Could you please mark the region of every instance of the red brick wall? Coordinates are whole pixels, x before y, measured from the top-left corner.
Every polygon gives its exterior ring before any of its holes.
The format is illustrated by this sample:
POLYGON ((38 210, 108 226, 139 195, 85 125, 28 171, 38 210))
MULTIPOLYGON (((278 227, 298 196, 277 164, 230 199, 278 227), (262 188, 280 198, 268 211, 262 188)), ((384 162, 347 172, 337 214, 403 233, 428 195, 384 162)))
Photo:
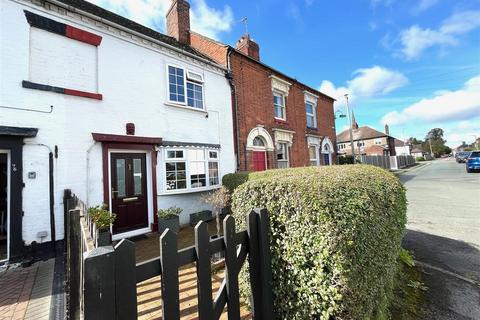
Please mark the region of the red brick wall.
POLYGON ((202 53, 208 56, 215 61, 220 64, 226 67, 227 65, 227 46, 219 43, 209 38, 203 36, 194 32, 191 32, 191 46, 193 47, 202 53))
MULTIPOLYGON (((336 138, 333 105, 333 100, 310 88, 292 79, 287 78, 262 65, 240 53, 234 51, 231 55, 230 66, 236 91, 236 97, 238 105, 238 112, 233 111, 235 117, 234 122, 238 121, 239 130, 239 171, 249 171, 253 169, 251 152, 246 150, 247 138, 250 131, 258 125, 263 125, 274 140, 273 128, 295 131, 293 138, 293 144, 289 151, 290 167, 308 166, 310 162, 306 134, 310 134, 325 137, 329 137, 336 152, 336 138), (286 99, 286 122, 281 122, 274 119, 274 112, 271 76, 272 74, 292 84, 286 99), (305 99, 304 89, 319 97, 317 104, 317 130, 307 129, 306 124, 305 99)), ((215 41, 192 32, 191 37, 191 43, 194 48, 207 55, 222 65, 227 66, 227 47, 215 41)), ((268 168, 276 168, 277 164, 275 152, 269 151, 267 155, 267 162, 268 168)), ((332 162, 336 163, 336 153, 332 157, 332 162)), ((321 165, 324 159, 320 154, 321 165)))
MULTIPOLYGON (((273 139, 274 135, 273 128, 294 131, 293 143, 289 151, 290 167, 308 166, 310 162, 306 134, 322 136, 328 136, 335 149, 336 143, 335 138, 333 101, 317 92, 299 83, 284 77, 240 54, 235 52, 231 57, 231 69, 235 86, 237 91, 240 155, 240 171, 251 170, 251 158, 250 153, 246 151, 247 138, 250 131, 258 125, 263 125, 273 139), (286 101, 286 122, 280 122, 274 119, 273 97, 270 74, 292 83, 286 101), (307 129, 306 124, 305 99, 304 89, 320 97, 317 104, 317 130, 307 129)), ((275 152, 267 152, 268 168, 276 168, 275 152)), ((331 161, 335 163, 337 157, 333 156, 331 161)))
POLYGON ((168 35, 175 38, 180 42, 186 44, 190 44, 190 13, 189 15, 190 6, 188 2, 184 0, 174 0, 166 16, 167 32, 168 35))

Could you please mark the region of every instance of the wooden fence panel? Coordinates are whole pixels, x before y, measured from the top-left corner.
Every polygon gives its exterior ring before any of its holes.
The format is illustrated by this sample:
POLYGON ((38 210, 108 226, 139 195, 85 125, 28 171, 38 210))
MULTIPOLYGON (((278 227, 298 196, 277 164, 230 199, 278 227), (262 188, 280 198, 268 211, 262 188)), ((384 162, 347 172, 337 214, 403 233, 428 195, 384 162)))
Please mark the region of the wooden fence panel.
POLYGON ((70 210, 69 215, 69 247, 68 249, 70 253, 69 257, 69 306, 71 319, 80 319, 80 298, 82 294, 81 289, 81 261, 82 257, 80 229, 80 210, 70 210))
POLYGON ((271 319, 273 314, 273 296, 271 288, 272 279, 271 256, 269 242, 269 237, 270 225, 268 213, 266 209, 257 209, 253 210, 257 213, 259 236, 258 244, 260 251, 261 278, 260 285, 262 289, 262 315, 257 319, 271 319))
POLYGON ((211 267, 210 238, 208 231, 208 224, 202 221, 195 226, 195 247, 197 258, 196 268, 197 274, 198 309, 199 319, 213 319, 212 283, 211 276, 211 267))
POLYGON ((160 239, 160 258, 162 275, 161 278, 161 284, 162 304, 163 320, 176 320, 180 318, 179 305, 179 284, 177 250, 177 234, 170 230, 165 230, 160 239))
POLYGON ((117 319, 128 320, 137 318, 137 299, 136 280, 135 275, 136 271, 135 248, 135 244, 129 240, 123 239, 114 247, 115 253, 115 303, 117 319))
POLYGON ((238 281, 238 270, 240 269, 237 265, 237 245, 235 237, 235 219, 229 215, 223 220, 224 240, 226 249, 225 250, 225 266, 226 264, 225 277, 227 294, 228 316, 228 320, 240 320, 240 305, 238 281))
POLYGON ((85 258, 84 264, 86 272, 84 278, 84 287, 85 301, 84 318, 90 320, 116 319, 115 308, 115 252, 112 247, 101 247, 96 248, 89 252, 85 258))

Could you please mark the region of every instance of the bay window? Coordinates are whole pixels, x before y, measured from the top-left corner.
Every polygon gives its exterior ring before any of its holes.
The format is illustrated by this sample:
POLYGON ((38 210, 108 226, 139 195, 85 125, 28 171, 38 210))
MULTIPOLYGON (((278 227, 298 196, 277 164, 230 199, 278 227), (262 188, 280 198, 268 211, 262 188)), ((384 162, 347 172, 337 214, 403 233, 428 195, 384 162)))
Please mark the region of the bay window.
POLYGON ((219 173, 219 157, 217 150, 210 150, 198 148, 190 148, 186 149, 165 149, 165 189, 167 192, 195 190, 200 190, 218 186, 220 184, 219 173))

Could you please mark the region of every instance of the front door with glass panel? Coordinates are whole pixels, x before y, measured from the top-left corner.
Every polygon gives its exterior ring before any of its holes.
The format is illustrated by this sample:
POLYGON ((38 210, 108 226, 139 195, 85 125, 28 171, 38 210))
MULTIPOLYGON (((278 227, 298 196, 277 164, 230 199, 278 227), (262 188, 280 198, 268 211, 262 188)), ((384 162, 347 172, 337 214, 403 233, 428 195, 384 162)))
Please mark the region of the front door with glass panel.
POLYGON ((116 234, 144 228, 148 227, 147 181, 146 180, 146 154, 142 153, 111 153, 111 202, 112 206, 111 211, 117 215, 116 221, 113 226, 113 232, 116 234))

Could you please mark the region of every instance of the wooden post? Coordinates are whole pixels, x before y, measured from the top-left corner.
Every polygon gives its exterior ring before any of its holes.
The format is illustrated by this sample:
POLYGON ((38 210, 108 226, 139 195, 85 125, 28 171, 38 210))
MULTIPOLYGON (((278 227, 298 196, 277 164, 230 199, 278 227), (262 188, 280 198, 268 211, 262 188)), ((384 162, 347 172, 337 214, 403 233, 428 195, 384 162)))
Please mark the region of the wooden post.
POLYGON ((263 319, 261 311, 262 297, 262 289, 259 284, 261 279, 260 260, 260 255, 258 241, 258 231, 257 214, 253 211, 251 211, 247 218, 247 230, 249 237, 249 265, 250 281, 252 296, 252 307, 253 315, 255 320, 259 320, 263 319))
POLYGON ((198 306, 199 319, 203 320, 212 319, 214 318, 213 308, 212 293, 211 266, 210 239, 208 231, 208 224, 202 221, 200 221, 195 228, 195 247, 197 258, 196 266, 197 276, 197 284, 198 306))
POLYGON ((180 319, 179 302, 179 288, 178 267, 177 244, 177 235, 169 229, 167 228, 160 237, 160 258, 162 274, 161 277, 161 292, 163 320, 175 320, 180 319))
POLYGON ((69 256, 69 307, 71 319, 80 319, 80 275, 81 269, 80 265, 82 257, 81 242, 80 210, 70 210, 69 215, 69 256))
POLYGON ((253 209, 257 214, 258 223, 259 229, 258 228, 260 258, 261 264, 261 278, 260 285, 262 289, 262 304, 261 302, 262 319, 270 319, 274 318, 273 307, 272 280, 271 259, 269 237, 269 230, 270 230, 268 213, 266 209, 258 209, 253 209))
POLYGON ((98 247, 89 252, 84 261, 85 270, 84 281, 84 319, 94 320, 115 319, 115 253, 112 247, 98 247))
POLYGON ((232 216, 228 215, 223 222, 225 248, 225 260, 226 268, 225 273, 227 296, 227 302, 228 320, 240 320, 239 288, 238 287, 238 272, 239 268, 237 266, 237 248, 235 228, 235 221, 232 216))
POLYGON ((116 319, 124 320, 137 319, 137 302, 136 279, 135 274, 136 270, 135 249, 135 244, 129 240, 123 239, 115 246, 115 293, 116 319))

